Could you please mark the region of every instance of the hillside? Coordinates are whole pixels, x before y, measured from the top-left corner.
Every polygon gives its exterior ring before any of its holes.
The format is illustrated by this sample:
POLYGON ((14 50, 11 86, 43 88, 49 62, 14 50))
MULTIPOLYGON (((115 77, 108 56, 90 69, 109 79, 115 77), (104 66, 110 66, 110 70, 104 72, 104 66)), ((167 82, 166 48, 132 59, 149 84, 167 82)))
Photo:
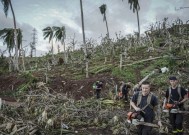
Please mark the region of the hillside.
MULTIPOLYGON (((151 74, 147 80, 151 82, 152 86, 152 92, 156 94, 161 101, 165 91, 168 86, 168 76, 173 75, 178 76, 182 86, 188 89, 189 85, 188 77, 189 75, 189 64, 188 57, 189 53, 188 46, 188 36, 184 37, 179 45, 177 43, 181 41, 180 37, 172 35, 171 40, 165 38, 153 36, 153 44, 149 37, 147 41, 143 40, 138 44, 135 38, 120 38, 115 41, 110 41, 104 42, 100 45, 90 48, 87 59, 89 63, 89 78, 85 78, 85 60, 83 60, 85 56, 81 50, 77 50, 67 53, 68 62, 60 63, 64 55, 61 53, 54 56, 50 54, 39 58, 25 58, 26 70, 18 73, 8 73, 6 66, 6 58, 1 57, 1 63, 0 90, 0 98, 8 103, 1 106, 1 110, 0 121, 1 121, 0 130, 0 134, 35 134, 40 135, 47 134, 52 135, 67 134, 106 135, 115 134, 116 135, 129 134, 135 135, 135 128, 126 122, 126 114, 130 109, 128 104, 117 98, 117 94, 121 81, 131 81, 133 86, 150 74, 151 74), (98 80, 102 81, 104 85, 100 101, 96 99, 92 87, 93 83, 98 80), (161 74, 160 69, 166 67, 170 70, 161 74), (161 43, 165 43, 163 47, 161 43)), ((189 134, 188 115, 186 115, 185 124, 185 134, 189 134)), ((167 116, 163 114, 164 126, 169 128, 167 121, 167 116)), ((158 134, 156 129, 153 134, 158 134)))

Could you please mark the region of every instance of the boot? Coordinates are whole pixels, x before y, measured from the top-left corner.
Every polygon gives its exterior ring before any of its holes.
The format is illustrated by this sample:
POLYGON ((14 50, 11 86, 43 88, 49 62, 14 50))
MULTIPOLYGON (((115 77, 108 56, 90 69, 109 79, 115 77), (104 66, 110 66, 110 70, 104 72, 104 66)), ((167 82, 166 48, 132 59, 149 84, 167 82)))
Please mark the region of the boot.
POLYGON ((183 129, 179 130, 178 128, 177 130, 177 135, 183 135, 183 129))

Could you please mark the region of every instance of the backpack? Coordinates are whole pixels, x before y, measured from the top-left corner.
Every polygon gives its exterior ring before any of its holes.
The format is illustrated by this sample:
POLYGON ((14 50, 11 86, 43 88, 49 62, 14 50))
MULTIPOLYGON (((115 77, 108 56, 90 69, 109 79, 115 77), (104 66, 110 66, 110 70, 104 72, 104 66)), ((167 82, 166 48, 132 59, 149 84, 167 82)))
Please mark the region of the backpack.
POLYGON ((93 90, 96 90, 97 88, 97 83, 99 83, 99 81, 95 81, 97 82, 93 83, 93 87, 92 85, 93 90))
MULTIPOLYGON (((151 109, 155 108, 151 105, 151 101, 153 94, 150 92, 148 95, 147 100, 147 104, 140 110, 143 110, 147 107, 149 106, 151 109)), ((142 91, 139 91, 139 94, 137 100, 137 104, 135 105, 139 106, 140 102, 141 104, 142 96, 142 91)))
POLYGON ((92 85, 93 90, 95 90, 97 88, 96 83, 97 82, 93 83, 93 87, 92 85))
MULTIPOLYGON (((179 84, 177 88, 177 91, 179 95, 179 100, 178 100, 179 102, 182 98, 181 93, 181 85, 179 84)), ((171 98, 170 99, 171 95, 171 86, 169 87, 169 91, 168 102, 169 102, 171 98)))

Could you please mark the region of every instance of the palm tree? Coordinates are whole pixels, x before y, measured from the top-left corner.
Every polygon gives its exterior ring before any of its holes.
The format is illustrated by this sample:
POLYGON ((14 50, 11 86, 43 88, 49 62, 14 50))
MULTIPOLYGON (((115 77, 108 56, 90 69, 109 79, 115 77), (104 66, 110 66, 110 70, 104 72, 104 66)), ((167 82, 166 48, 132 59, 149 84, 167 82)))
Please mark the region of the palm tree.
POLYGON ((52 46, 51 50, 52 48, 51 52, 53 56, 53 38, 54 34, 52 33, 54 33, 53 28, 48 26, 49 27, 47 27, 42 30, 43 32, 44 39, 48 38, 49 40, 49 44, 50 42, 52 46))
POLYGON ((139 17, 139 13, 138 13, 140 9, 139 1, 137 0, 128 0, 128 2, 130 5, 130 9, 134 10, 133 11, 134 14, 136 10, 137 15, 138 29, 138 38, 140 43, 140 26, 139 17))
POLYGON ((43 32, 44 39, 48 38, 49 40, 49 44, 51 42, 52 47, 51 50, 52 55, 53 63, 54 64, 55 57, 54 59, 54 53, 53 53, 54 51, 53 46, 53 42, 54 32, 53 27, 48 27, 50 26, 47 27, 42 30, 43 32))
MULTIPOLYGON (((113 59, 115 55, 114 44, 111 44, 110 39, 109 31, 108 26, 106 15, 106 11, 107 7, 106 4, 104 4, 99 7, 100 11, 103 16, 103 21, 107 22, 106 23, 107 34, 106 39, 107 39, 107 43, 111 48, 111 59, 113 59)), ((107 56, 105 56, 105 62, 104 62, 105 64, 107 60, 107 56)))
MULTIPOLYGON (((14 38, 15 40, 14 36, 15 30, 11 28, 6 28, 1 30, 0 31, 0 38, 4 39, 3 40, 3 44, 5 45, 6 43, 8 51, 9 52, 10 60, 11 61, 11 50, 12 52, 15 46, 14 45, 14 38)), ((18 41, 18 47, 20 50, 20 47, 22 43, 22 33, 21 29, 17 29, 17 33, 18 33, 17 37, 18 41)), ((9 65, 9 67, 13 67, 11 66, 12 65, 11 63, 10 61, 10 63, 11 65, 9 65)), ((9 68, 11 72, 11 70, 13 68, 9 68)))
POLYGON ((84 50, 85 56, 86 72, 86 78, 90 77, 89 76, 88 71, 88 66, 89 68, 88 63, 89 63, 88 60, 87 51, 87 47, 85 37, 84 24, 84 20, 83 11, 82 0, 80 0, 80 4, 81 14, 82 28, 83 40, 83 44, 85 48, 84 50))
POLYGON ((16 20, 13 8, 11 1, 12 0, 1 0, 2 5, 3 3, 4 8, 4 10, 3 8, 6 18, 8 14, 8 11, 10 6, 13 17, 14 29, 14 40, 15 50, 15 54, 14 69, 17 71, 19 71, 18 60, 18 46, 17 33, 16 20))
POLYGON ((54 25, 53 30, 55 33, 54 32, 54 36, 56 40, 56 41, 60 41, 63 46, 64 44, 64 58, 66 64, 67 62, 66 52, 65 45, 65 41, 64 43, 66 36, 66 30, 64 26, 60 27, 55 26, 54 25))
MULTIPOLYGON (((7 46, 8 51, 9 49, 9 54, 12 50, 13 52, 14 46, 14 29, 10 28, 5 28, 1 30, 0 31, 0 38, 4 39, 3 40, 3 44, 6 44, 7 46)), ((18 49, 19 49, 22 43, 22 36, 23 38, 21 29, 17 29, 17 33, 18 33, 17 37, 18 41, 18 49)))
POLYGON ((0 30, 0 36, 2 40, 3 38, 3 44, 8 46, 7 47, 7 48, 9 52, 10 55, 11 51, 13 51, 14 47, 14 29, 9 28, 5 28, 5 29, 0 30))
POLYGON ((107 8, 106 4, 104 4, 99 7, 100 11, 103 16, 103 21, 107 22, 106 23, 107 33, 108 40, 109 38, 109 32, 107 20, 106 15, 106 6, 107 8))

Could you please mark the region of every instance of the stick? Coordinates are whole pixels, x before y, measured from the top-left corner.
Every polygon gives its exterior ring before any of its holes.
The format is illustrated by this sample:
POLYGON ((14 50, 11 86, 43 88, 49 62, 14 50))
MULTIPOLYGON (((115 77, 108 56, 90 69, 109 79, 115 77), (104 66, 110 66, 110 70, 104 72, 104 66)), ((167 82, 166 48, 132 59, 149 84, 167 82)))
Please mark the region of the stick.
POLYGON ((158 128, 160 127, 156 124, 144 122, 138 122, 138 125, 143 125, 152 127, 157 128, 158 128))
MULTIPOLYGON (((189 111, 176 111, 173 113, 183 113, 188 114, 189 112, 189 111)), ((163 112, 168 113, 169 113, 169 111, 163 110, 163 112)))

